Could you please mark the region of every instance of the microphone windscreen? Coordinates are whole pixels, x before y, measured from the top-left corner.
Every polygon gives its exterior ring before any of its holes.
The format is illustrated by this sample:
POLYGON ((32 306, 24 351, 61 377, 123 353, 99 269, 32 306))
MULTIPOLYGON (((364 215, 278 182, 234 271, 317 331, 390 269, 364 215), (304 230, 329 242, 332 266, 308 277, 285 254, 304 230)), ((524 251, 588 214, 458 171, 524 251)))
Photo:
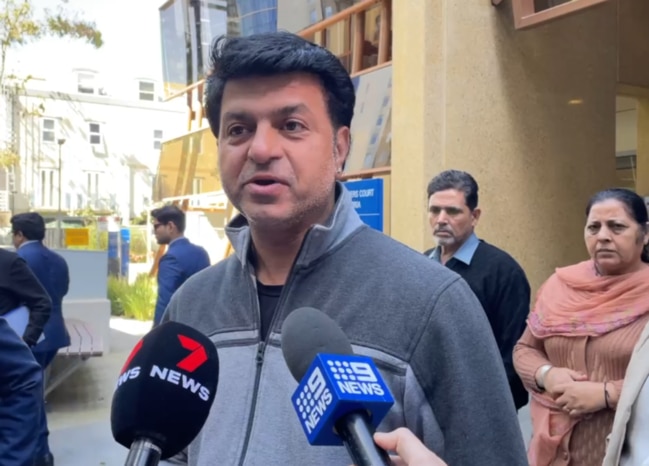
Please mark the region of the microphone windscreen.
POLYGON ((282 325, 281 336, 281 348, 286 363, 295 380, 300 382, 318 353, 349 355, 353 354, 352 347, 346 335, 335 321, 321 311, 310 307, 303 307, 295 310, 289 314, 282 325))
POLYGON ((219 363, 216 348, 209 338, 191 327, 175 322, 167 322, 156 327, 138 342, 122 368, 111 405, 111 428, 115 441, 129 449, 134 440, 143 438, 151 441, 162 450, 161 459, 166 459, 180 452, 198 435, 206 420, 215 397, 218 379, 219 363))

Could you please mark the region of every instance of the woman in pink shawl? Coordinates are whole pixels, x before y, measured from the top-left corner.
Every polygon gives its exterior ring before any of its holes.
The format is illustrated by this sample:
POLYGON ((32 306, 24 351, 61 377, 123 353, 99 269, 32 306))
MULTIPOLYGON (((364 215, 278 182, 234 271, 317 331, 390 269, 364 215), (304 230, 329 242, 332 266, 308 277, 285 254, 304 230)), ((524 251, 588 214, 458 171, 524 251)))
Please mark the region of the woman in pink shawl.
POLYGON ((530 466, 601 466, 605 452, 606 436, 610 432, 626 369, 636 342, 649 318, 649 256, 646 249, 649 238, 649 229, 647 209, 642 198, 630 190, 610 189, 598 193, 589 201, 584 236, 590 260, 559 269, 540 287, 535 305, 529 316, 527 328, 513 351, 515 369, 532 396, 530 405, 533 435, 528 452, 530 466))

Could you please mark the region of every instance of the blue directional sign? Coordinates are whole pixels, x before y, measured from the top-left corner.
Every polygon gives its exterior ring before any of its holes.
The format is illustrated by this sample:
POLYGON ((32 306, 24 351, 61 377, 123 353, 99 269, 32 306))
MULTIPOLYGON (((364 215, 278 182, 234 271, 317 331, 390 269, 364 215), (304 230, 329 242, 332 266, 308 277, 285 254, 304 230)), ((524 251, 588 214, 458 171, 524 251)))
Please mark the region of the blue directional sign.
POLYGON ((355 209, 364 223, 377 230, 383 232, 383 200, 384 186, 383 179, 379 178, 370 179, 355 181, 350 181, 343 184, 350 193, 354 204, 355 209))

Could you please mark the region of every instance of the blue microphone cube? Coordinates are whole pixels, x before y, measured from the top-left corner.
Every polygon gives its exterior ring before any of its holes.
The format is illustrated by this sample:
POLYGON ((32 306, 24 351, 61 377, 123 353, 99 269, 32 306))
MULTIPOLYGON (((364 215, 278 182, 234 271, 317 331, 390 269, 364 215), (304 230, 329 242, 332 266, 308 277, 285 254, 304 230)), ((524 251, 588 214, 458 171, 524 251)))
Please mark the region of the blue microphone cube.
POLYGON ((394 399, 371 358, 357 355, 318 354, 309 368, 292 397, 292 403, 310 445, 342 445, 342 441, 335 431, 335 422, 344 415, 352 411, 365 410, 368 414, 371 424, 376 428, 394 403, 394 399))

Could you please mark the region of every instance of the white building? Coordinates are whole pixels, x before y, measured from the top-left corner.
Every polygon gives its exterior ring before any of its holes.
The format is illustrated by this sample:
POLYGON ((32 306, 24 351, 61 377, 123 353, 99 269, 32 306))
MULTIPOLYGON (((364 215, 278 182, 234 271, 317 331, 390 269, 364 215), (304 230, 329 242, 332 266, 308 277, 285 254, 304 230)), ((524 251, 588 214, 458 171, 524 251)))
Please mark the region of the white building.
POLYGON ((17 135, 16 146, 20 161, 14 180, 15 185, 11 208, 15 212, 31 210, 58 212, 60 195, 61 210, 68 213, 87 208, 97 211, 113 212, 125 219, 138 215, 148 208, 162 140, 181 132, 186 125, 186 109, 180 101, 162 102, 159 83, 148 78, 126 79, 120 82, 113 79, 109 86, 102 82, 100 75, 92 70, 77 69, 57 80, 32 80, 17 99, 17 108, 12 112, 19 124, 13 128, 17 135))
MULTIPOLYGON (((97 1, 67 0, 64 7, 97 24, 105 43, 97 50, 83 41, 47 36, 9 51, 6 72, 20 77, 33 76, 14 100, 0 89, 0 150, 9 142, 17 151, 21 161, 13 176, 6 176, 0 168, 0 210, 54 212, 58 210, 60 187, 62 211, 70 212, 88 207, 94 210, 113 210, 125 219, 143 212, 151 195, 152 178, 158 164, 160 140, 173 138, 187 130, 186 104, 180 99, 162 103, 162 67, 160 37, 159 0, 101 0, 97 1)), ((60 4, 54 0, 31 0, 37 15, 60 4)))

